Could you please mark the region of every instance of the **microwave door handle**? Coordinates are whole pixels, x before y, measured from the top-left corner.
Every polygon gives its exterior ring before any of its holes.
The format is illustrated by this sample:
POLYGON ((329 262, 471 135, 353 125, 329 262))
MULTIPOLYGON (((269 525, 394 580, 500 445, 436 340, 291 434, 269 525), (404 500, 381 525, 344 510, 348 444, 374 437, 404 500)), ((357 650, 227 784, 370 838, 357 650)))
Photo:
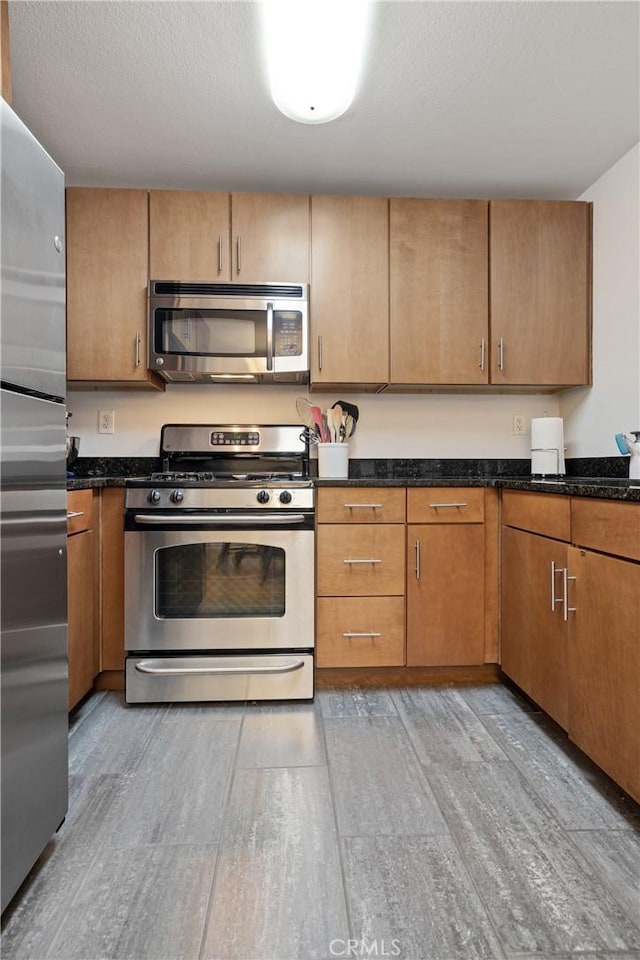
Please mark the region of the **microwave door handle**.
POLYGON ((267 301, 267 329, 266 358, 266 371, 273 371, 273 303, 267 301))

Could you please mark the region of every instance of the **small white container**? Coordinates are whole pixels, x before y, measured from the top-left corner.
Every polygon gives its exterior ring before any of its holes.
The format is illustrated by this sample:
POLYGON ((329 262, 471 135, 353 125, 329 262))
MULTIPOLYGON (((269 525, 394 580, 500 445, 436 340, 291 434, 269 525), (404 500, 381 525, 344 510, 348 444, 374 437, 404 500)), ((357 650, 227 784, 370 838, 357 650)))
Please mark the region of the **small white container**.
POLYGON ((320 443, 317 445, 318 451, 318 476, 321 478, 348 478, 349 472, 349 445, 345 443, 320 443))

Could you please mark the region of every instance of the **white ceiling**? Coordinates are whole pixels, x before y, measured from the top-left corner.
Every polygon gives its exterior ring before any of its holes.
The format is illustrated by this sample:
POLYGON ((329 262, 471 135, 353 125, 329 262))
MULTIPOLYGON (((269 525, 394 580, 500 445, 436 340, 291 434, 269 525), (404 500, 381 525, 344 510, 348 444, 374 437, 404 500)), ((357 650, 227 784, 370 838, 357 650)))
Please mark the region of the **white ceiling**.
POLYGON ((82 2, 10 0, 14 107, 66 172, 69 184, 81 185, 470 197, 509 196, 575 198, 639 139, 639 3, 631 2, 456 2, 374 2, 374 22, 367 69, 353 107, 338 121, 316 126, 298 124, 281 116, 269 98, 259 46, 258 4, 250 2, 139 2, 132 0, 82 2))

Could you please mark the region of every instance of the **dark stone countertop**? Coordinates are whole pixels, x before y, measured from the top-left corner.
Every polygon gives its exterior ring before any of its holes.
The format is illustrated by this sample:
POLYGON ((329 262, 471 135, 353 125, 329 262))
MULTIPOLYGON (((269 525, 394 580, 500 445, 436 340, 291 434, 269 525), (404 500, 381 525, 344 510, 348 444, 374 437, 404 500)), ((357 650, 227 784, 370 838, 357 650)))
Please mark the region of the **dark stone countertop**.
POLYGON ((371 478, 327 479, 316 479, 316 487, 369 487, 373 488, 394 487, 488 487, 565 495, 565 496, 584 497, 640 502, 640 481, 606 478, 566 478, 561 481, 550 480, 541 481, 523 477, 495 477, 488 476, 469 478, 442 477, 438 478, 396 478, 379 480, 371 478))
MULTIPOLYGON (((349 462, 350 477, 346 479, 313 477, 316 486, 403 487, 489 487, 633 502, 640 501, 640 480, 623 479, 629 463, 623 457, 567 459, 567 468, 571 473, 562 480, 535 481, 529 473, 531 460, 519 459, 364 459, 352 458, 349 462)), ((148 478, 152 472, 161 470, 161 460, 151 457, 108 458, 79 458, 74 467, 75 476, 67 480, 67 489, 74 490, 114 487, 126 487, 130 481, 148 478)), ((311 460, 312 471, 316 469, 317 461, 311 460)))
MULTIPOLYGON (((486 487, 556 494, 568 496, 640 502, 640 481, 608 478, 568 477, 561 481, 553 480, 541 481, 523 477, 485 477, 430 477, 410 478, 402 477, 375 479, 370 477, 342 479, 336 478, 327 479, 313 478, 317 487, 363 487, 367 488, 402 487, 462 487, 486 487)), ((126 487, 130 480, 139 478, 116 476, 102 476, 67 479, 67 490, 94 489, 112 487, 126 487)))
POLYGON ((94 489, 109 487, 126 487, 128 482, 133 477, 111 476, 98 476, 94 477, 79 477, 67 479, 67 491, 75 490, 94 489))

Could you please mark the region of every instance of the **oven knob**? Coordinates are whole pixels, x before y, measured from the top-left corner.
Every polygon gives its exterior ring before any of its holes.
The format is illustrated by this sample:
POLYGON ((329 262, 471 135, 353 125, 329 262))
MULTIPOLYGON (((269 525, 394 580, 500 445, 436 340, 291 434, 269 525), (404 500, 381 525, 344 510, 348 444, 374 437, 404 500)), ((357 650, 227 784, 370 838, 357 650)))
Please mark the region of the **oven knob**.
POLYGON ((257 501, 262 504, 266 504, 270 498, 270 493, 266 490, 260 490, 257 495, 257 501))
POLYGON ((179 489, 175 489, 170 495, 170 500, 174 503, 179 503, 183 501, 184 497, 183 491, 179 489))
POLYGON ((150 491, 147 498, 149 502, 156 504, 160 501, 161 497, 160 491, 156 489, 150 491))
POLYGON ((279 499, 281 503, 286 504, 291 503, 292 499, 292 494, 288 491, 285 490, 280 493, 279 499))

